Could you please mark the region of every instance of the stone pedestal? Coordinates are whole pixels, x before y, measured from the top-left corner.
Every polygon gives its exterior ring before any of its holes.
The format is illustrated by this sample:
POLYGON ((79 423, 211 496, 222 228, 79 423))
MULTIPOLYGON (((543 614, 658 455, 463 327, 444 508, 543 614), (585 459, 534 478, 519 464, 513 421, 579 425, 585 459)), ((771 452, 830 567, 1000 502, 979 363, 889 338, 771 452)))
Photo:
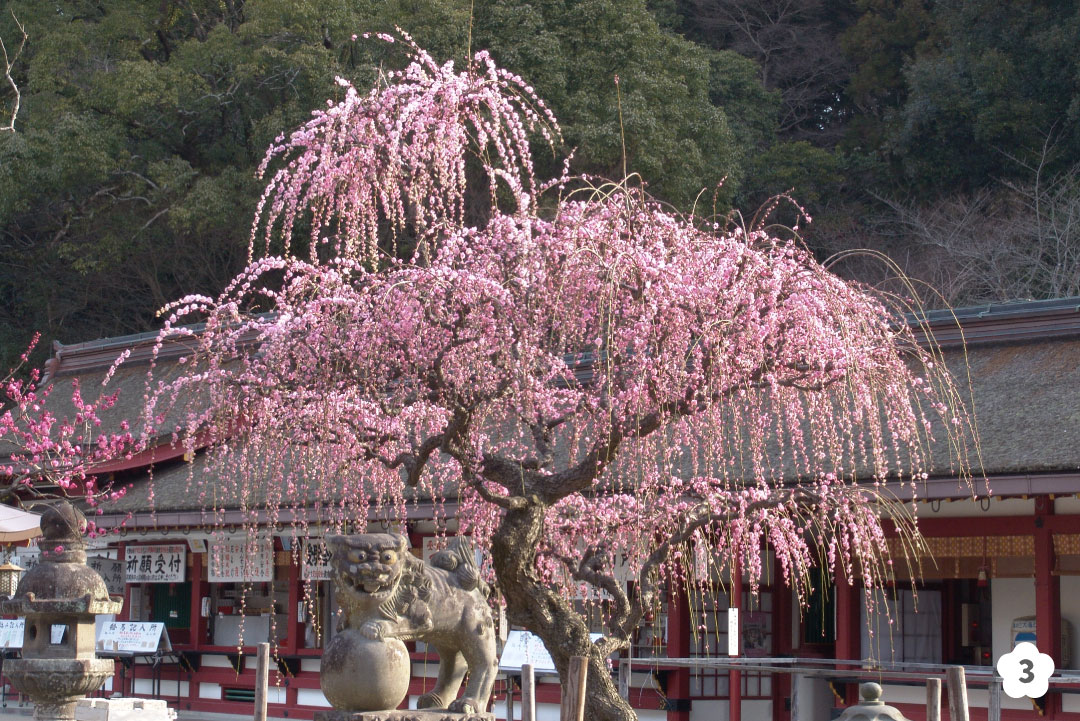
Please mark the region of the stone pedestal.
POLYGON ((82 697, 98 689, 114 673, 114 661, 110 659, 94 659, 14 659, 6 662, 4 672, 19 692, 30 696, 35 706, 34 718, 52 721, 73 721, 76 703, 82 697))
POLYGON ((314 716, 314 721, 496 721, 493 713, 459 713, 436 709, 418 710, 356 711, 333 710, 329 711, 317 711, 314 716))
POLYGON ((175 710, 169 708, 165 700, 125 698, 110 699, 96 698, 86 698, 78 701, 74 713, 74 721, 175 721, 177 714, 175 710))

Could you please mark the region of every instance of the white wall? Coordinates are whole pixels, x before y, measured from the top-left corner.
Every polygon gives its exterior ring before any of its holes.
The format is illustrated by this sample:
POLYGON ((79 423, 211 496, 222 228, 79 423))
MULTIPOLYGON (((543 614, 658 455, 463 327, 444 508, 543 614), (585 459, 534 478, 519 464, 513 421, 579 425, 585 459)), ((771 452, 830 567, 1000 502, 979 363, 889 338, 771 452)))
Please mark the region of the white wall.
MULTIPOLYGON (((720 700, 696 700, 692 702, 690 717, 691 721, 726 721, 729 717, 729 700, 724 699, 720 700)), ((768 700, 754 700, 752 701, 742 701, 741 706, 742 718, 751 719, 767 719, 772 718, 772 702, 768 700)), ((639 711, 639 721, 652 721, 640 711, 639 711)), ((813 715, 808 718, 818 718, 813 715)), ((827 715, 821 718, 828 718, 827 715)))
POLYGON ((214 683, 202 682, 198 684, 199 698, 204 699, 215 699, 220 700, 222 697, 222 689, 221 685, 214 683))
POLYGON ((297 704, 301 706, 309 706, 330 707, 330 703, 328 702, 320 689, 299 688, 297 692, 297 704))
MULTIPOLYGON (((1004 578, 991 580, 992 622, 991 628, 992 636, 992 658, 995 664, 1000 656, 1011 651, 1011 630, 1013 618, 1035 615, 1036 609, 1035 583, 1034 578, 1004 578)), ((1002 707, 1006 709, 1018 709, 1031 710, 1030 701, 1026 698, 1012 699, 1002 694, 1002 707)))
MULTIPOLYGON (((160 681, 160 697, 165 698, 188 697, 190 693, 189 685, 187 681, 180 682, 179 694, 176 679, 170 680, 163 677, 160 681)), ((154 683, 152 679, 134 679, 133 684, 133 691, 135 695, 148 696, 154 696, 154 683)))
MULTIPOLYGON (((1080 628, 1080 576, 1060 576, 1060 603, 1062 620, 1070 622, 1072 634, 1070 662, 1067 668, 1074 669, 1080 669, 1080 636, 1078 632, 1080 628)), ((1065 694, 1064 698, 1071 698, 1073 694, 1065 694)), ((1080 706, 1080 696, 1075 698, 1080 706)))
POLYGON ((1033 578, 1016 579, 991 579, 992 621, 992 655, 994 662, 1002 655, 1011 651, 1011 633, 1012 621, 1018 617, 1036 615, 1035 583, 1033 578))

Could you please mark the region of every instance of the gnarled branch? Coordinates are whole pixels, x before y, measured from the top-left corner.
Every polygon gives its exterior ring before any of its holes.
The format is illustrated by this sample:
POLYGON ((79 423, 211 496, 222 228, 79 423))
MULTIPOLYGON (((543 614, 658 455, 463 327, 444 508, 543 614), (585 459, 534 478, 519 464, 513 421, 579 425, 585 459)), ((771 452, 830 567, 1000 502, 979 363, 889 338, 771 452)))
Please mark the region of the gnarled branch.
POLYGON ((3 56, 4 62, 4 77, 14 93, 14 102, 9 123, 5 126, 0 127, 0 131, 6 131, 15 132, 15 122, 21 106, 21 91, 12 76, 12 72, 15 64, 21 55, 28 39, 28 35, 23 24, 18 19, 12 10, 11 15, 22 36, 17 49, 11 57, 1 37, 0 40, 0 52, 3 56))

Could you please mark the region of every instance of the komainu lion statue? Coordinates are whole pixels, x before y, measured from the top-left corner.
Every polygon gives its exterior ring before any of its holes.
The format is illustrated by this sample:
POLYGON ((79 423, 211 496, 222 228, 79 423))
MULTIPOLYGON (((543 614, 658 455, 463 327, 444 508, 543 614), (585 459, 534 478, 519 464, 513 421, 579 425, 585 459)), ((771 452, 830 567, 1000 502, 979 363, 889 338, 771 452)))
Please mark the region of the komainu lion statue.
POLYGON ((355 629, 369 639, 421 640, 435 647, 440 659, 437 681, 433 690, 420 697, 417 708, 447 708, 454 712, 476 713, 485 711, 497 671, 495 636, 491 613, 486 598, 490 589, 481 578, 471 551, 461 538, 439 553, 427 564, 410 553, 408 538, 394 533, 328 536, 326 540, 338 593, 337 598, 343 612, 337 629, 355 629), (470 681, 462 698, 455 698, 467 669, 470 681))

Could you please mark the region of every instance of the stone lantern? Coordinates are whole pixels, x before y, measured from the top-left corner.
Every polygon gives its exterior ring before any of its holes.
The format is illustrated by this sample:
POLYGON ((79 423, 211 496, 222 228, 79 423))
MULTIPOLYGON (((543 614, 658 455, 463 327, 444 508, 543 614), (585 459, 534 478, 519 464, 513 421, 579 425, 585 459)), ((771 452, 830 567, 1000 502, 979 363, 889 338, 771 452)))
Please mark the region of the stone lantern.
POLYGON ((0 566, 0 595, 6 597, 10 597, 14 595, 19 579, 25 569, 9 561, 0 566))
POLYGON ((879 684, 872 682, 860 683, 860 695, 862 702, 848 708, 838 717, 836 721, 908 721, 899 710, 892 706, 886 704, 881 700, 882 688, 879 684))
POLYGON ((86 565, 86 517, 65 500, 49 509, 41 517, 40 563, 22 576, 13 598, 0 603, 0 613, 25 617, 23 658, 7 662, 4 671, 17 689, 31 698, 35 705, 34 718, 40 721, 69 721, 73 719, 77 700, 100 687, 114 673, 114 660, 97 658, 95 654, 95 615, 120 612, 123 602, 110 600, 105 583, 98 573, 86 565))

